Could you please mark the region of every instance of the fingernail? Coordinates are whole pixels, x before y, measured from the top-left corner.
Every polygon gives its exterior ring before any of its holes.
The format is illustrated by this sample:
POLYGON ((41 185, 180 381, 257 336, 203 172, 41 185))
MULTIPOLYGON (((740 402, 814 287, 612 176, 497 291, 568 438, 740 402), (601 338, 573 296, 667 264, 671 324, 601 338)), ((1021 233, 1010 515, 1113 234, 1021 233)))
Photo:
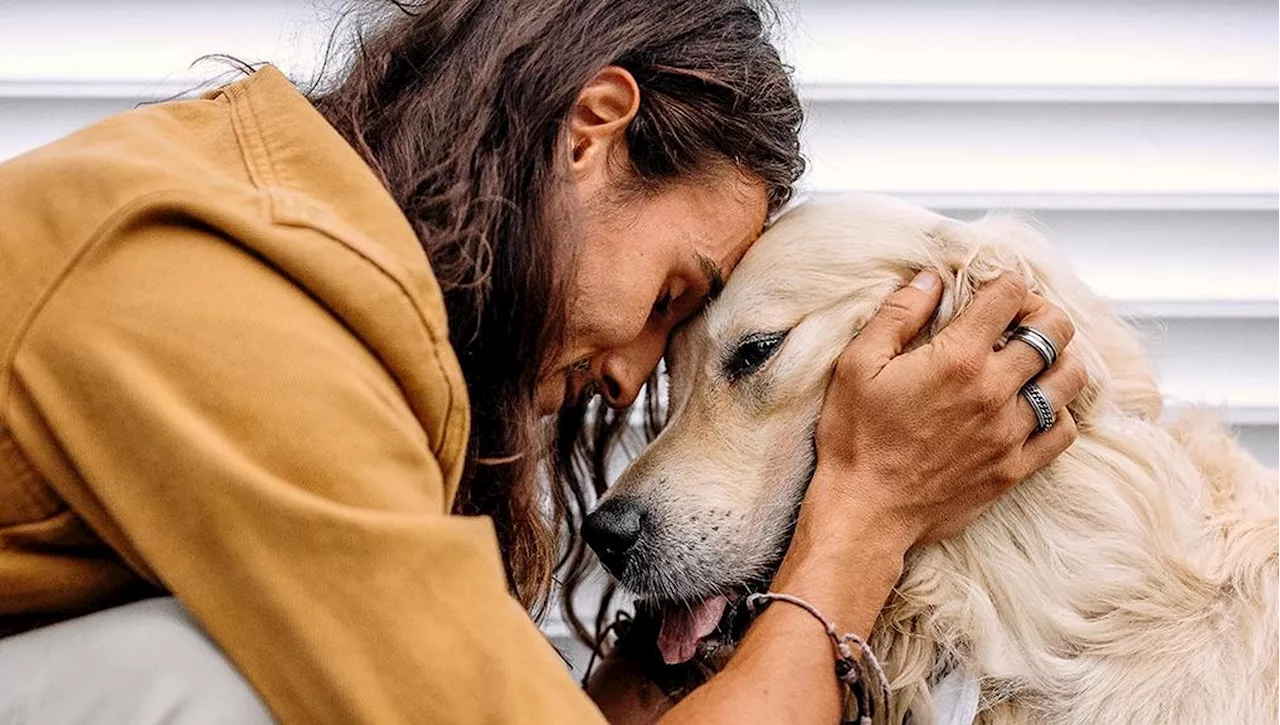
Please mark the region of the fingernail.
POLYGON ((938 281, 938 277, 933 271, 927 270, 922 270, 910 281, 910 286, 924 291, 928 291, 934 288, 938 281))

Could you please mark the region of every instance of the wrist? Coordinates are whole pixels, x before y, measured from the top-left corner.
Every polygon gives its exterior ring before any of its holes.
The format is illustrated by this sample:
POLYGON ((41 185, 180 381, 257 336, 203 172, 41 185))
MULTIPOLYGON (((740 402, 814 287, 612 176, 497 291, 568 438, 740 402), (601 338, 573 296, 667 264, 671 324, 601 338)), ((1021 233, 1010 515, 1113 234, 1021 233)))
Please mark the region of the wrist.
POLYGON ((804 531, 817 545, 826 544, 843 547, 838 553, 843 556, 851 546, 877 554, 901 559, 920 537, 919 529, 904 514, 897 502, 885 500, 904 485, 902 481, 887 481, 871 472, 841 468, 820 462, 810 483, 798 523, 797 532, 804 531))
POLYGON ((830 473, 820 470, 815 475, 809 495, 805 499, 791 544, 772 585, 773 590, 802 596, 842 626, 865 637, 902 571, 906 552, 914 542, 910 529, 892 517, 880 514, 874 506, 861 506, 857 498, 858 486, 845 478, 833 480, 825 478, 830 473))

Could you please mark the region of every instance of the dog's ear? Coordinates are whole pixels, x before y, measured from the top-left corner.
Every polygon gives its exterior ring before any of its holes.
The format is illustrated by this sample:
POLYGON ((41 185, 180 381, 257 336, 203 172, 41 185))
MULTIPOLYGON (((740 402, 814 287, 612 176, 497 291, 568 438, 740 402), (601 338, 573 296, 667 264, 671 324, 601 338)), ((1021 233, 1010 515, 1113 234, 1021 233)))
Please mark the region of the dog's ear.
POLYGON ((1069 408, 1079 423, 1087 425, 1100 405, 1112 406, 1126 413, 1152 419, 1159 418, 1161 399, 1138 336, 1104 301, 1088 289, 1029 219, 1007 214, 991 214, 973 223, 952 222, 942 225, 932 233, 938 249, 947 288, 935 326, 940 327, 965 308, 978 288, 1006 272, 1021 274, 1031 290, 1062 308, 1071 318, 1077 330, 1069 348, 1085 366, 1090 378, 1087 387, 1069 408))

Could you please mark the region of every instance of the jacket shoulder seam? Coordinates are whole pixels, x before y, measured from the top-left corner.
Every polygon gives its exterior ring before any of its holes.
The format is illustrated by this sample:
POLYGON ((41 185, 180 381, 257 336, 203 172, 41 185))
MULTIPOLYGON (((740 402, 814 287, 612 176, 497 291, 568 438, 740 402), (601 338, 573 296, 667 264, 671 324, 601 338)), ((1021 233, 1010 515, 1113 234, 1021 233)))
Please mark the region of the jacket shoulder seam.
MULTIPOLYGON (((441 435, 438 446, 433 447, 433 453, 440 459, 451 440, 449 428, 456 411, 455 392, 449 369, 441 358, 441 347, 451 345, 447 333, 442 333, 437 324, 426 316, 403 280, 336 233, 321 226, 300 220, 273 219, 274 223, 305 229, 328 239, 356 256, 393 284, 399 295, 412 310, 415 317, 426 332, 429 340, 432 359, 447 391, 447 397, 441 435)), ((463 435, 469 435, 469 431, 463 431, 463 435)))
POLYGON ((71 273, 76 269, 87 254, 98 247, 106 238, 120 226, 120 222, 156 200, 174 194, 173 190, 155 190, 138 196, 119 206, 98 225, 94 229, 67 259, 46 286, 36 297, 30 308, 18 323, 8 348, 0 360, 0 410, 5 409, 12 392, 14 362, 27 334, 49 302, 71 273))

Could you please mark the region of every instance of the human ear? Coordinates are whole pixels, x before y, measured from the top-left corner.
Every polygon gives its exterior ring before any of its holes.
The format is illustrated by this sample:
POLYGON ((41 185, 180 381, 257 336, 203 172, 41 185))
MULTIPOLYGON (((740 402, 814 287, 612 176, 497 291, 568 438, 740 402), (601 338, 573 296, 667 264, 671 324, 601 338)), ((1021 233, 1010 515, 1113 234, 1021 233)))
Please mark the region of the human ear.
POLYGON ((625 150, 625 130, 638 111, 640 100, 640 92, 635 80, 629 71, 617 66, 608 66, 595 75, 584 87, 576 100, 571 120, 570 137, 570 169, 578 179, 604 170, 612 157, 619 149, 625 150))

